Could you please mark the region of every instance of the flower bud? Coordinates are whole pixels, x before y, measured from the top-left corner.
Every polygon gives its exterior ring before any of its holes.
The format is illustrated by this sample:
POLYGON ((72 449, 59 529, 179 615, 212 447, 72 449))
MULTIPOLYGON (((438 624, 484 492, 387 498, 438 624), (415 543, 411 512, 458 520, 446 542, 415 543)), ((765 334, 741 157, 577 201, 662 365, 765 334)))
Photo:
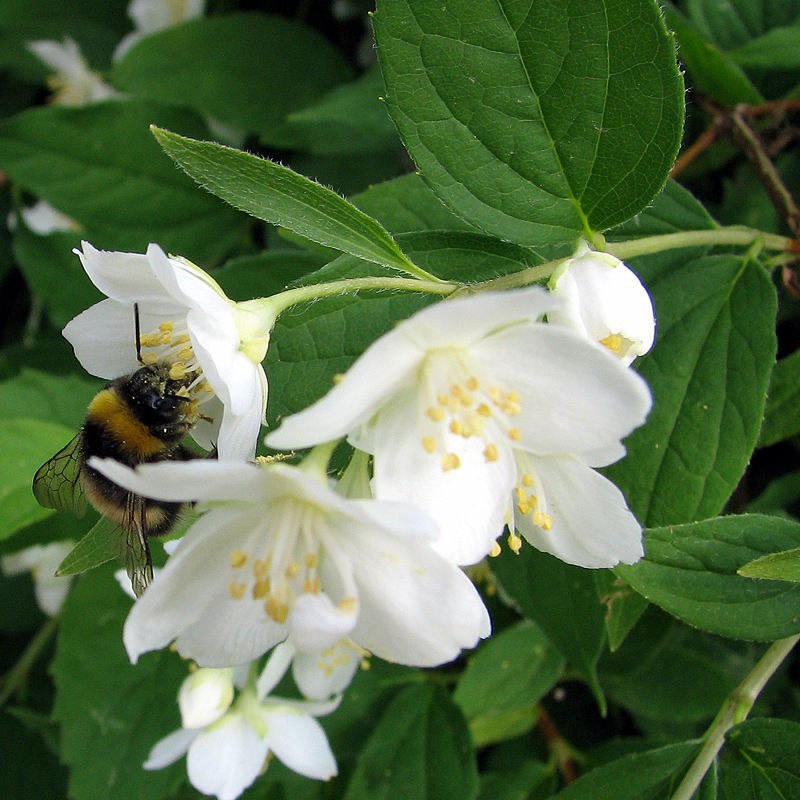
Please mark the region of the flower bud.
POLYGON ((201 668, 186 678, 180 689, 178 698, 183 728, 188 729, 204 728, 219 719, 229 708, 234 697, 233 674, 232 669, 223 669, 201 668))
POLYGON ((549 323, 572 328, 584 336, 605 346, 628 366, 637 356, 648 352, 653 344, 655 329, 654 311, 649 294, 637 276, 620 260, 609 254, 590 250, 585 243, 581 243, 572 258, 567 260, 552 276, 549 285, 550 290, 564 300, 562 306, 548 313, 549 323))

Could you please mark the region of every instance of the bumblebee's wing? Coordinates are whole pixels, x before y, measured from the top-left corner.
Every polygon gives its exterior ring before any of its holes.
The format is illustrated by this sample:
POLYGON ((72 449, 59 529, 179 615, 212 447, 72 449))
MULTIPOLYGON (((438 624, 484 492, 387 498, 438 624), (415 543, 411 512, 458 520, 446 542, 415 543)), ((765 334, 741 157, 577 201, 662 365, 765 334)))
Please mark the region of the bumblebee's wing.
POLYGON ((82 463, 82 451, 81 434, 79 433, 69 443, 38 469, 33 479, 32 489, 37 501, 44 507, 70 512, 81 518, 85 514, 87 503, 80 481, 80 474, 82 463))
POLYGON ((119 537, 120 557, 130 578, 133 590, 137 598, 142 594, 153 578, 153 569, 151 555, 147 538, 147 527, 145 498, 129 492, 126 499, 125 523, 123 527, 123 531, 119 537))

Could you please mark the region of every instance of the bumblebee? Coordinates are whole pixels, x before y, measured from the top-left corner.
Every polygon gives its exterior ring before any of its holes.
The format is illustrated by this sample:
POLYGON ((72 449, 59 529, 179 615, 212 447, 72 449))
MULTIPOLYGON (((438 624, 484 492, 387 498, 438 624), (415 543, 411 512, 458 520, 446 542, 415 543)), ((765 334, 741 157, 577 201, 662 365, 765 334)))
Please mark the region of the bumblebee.
POLYGON ((136 595, 140 595, 153 577, 152 561, 148 541, 149 537, 166 534, 174 525, 185 504, 146 498, 128 491, 114 483, 88 465, 87 460, 92 456, 112 458, 128 466, 168 460, 186 460, 198 457, 180 442, 201 416, 197 411, 197 403, 190 397, 188 387, 197 374, 193 373, 179 379, 170 378, 170 365, 164 361, 142 366, 133 373, 115 379, 99 392, 90 403, 84 423, 72 441, 38 469, 33 480, 33 494, 42 506, 83 516, 88 502, 111 523, 109 534, 117 537, 117 551, 126 568, 136 595))

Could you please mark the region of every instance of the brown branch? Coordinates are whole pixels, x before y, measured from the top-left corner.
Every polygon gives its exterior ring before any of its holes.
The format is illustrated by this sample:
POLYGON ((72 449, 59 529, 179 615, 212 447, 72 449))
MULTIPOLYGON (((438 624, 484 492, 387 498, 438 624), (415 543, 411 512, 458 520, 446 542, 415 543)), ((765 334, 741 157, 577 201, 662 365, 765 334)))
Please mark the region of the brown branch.
POLYGON ((752 163, 765 189, 773 204, 785 220, 796 238, 800 235, 800 210, 767 153, 760 137, 747 121, 747 112, 745 108, 737 107, 727 115, 732 138, 752 163))
POLYGON ((556 759, 558 767, 566 784, 573 783, 578 777, 577 768, 572 758, 570 744, 561 736, 560 732, 543 706, 538 704, 538 726, 544 736, 549 750, 556 759))
POLYGON ((673 178, 682 171, 716 141, 720 132, 720 127, 716 122, 700 135, 678 158, 670 174, 673 178))

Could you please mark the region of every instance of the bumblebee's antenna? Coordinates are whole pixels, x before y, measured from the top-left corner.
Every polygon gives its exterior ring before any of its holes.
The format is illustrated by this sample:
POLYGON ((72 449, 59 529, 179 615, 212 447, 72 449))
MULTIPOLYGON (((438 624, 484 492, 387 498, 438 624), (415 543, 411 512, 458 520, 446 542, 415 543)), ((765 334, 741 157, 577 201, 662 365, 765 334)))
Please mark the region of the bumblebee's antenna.
POLYGON ((144 362, 141 353, 140 328, 140 323, 138 303, 134 303, 133 307, 134 311, 135 334, 137 361, 144 366, 144 362))

